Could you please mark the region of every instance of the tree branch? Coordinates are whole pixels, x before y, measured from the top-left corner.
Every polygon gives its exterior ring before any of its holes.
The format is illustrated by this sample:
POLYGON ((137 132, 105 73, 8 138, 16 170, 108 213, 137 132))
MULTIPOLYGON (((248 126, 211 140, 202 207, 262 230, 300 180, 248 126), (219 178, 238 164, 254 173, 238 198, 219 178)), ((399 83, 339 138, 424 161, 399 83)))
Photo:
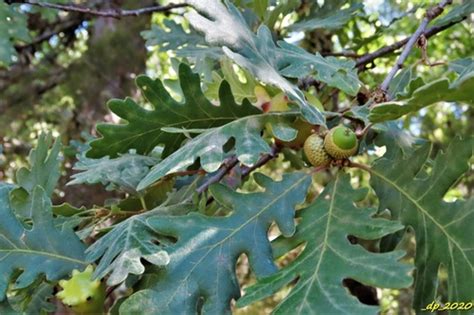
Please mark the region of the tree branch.
MULTIPOLYGON (((385 46, 371 53, 368 53, 359 57, 356 61, 355 67, 360 71, 367 70, 366 65, 372 62, 377 59, 388 55, 401 48, 409 41, 411 37, 409 36, 399 41, 387 46, 385 46)), ((430 28, 424 32, 424 37, 429 38, 459 23, 467 19, 467 16, 462 16, 459 20, 455 20, 443 25, 439 26, 435 26, 430 28)), ((298 87, 306 90, 311 86, 317 86, 321 89, 319 86, 320 82, 310 76, 300 79, 298 83, 298 87)), ((334 53, 333 56, 338 54, 334 53)), ((352 57, 350 56, 344 56, 347 57, 352 57)))
POLYGON ((401 54, 393 67, 383 82, 380 86, 380 89, 385 92, 387 91, 390 83, 396 74, 402 67, 404 62, 407 58, 418 39, 425 31, 428 24, 432 20, 438 16, 443 12, 445 6, 451 4, 453 0, 442 0, 439 4, 427 10, 425 16, 417 29, 407 42, 401 54))
POLYGON ((174 9, 179 8, 186 7, 189 5, 185 3, 174 4, 174 2, 164 6, 154 6, 131 10, 124 10, 119 8, 117 9, 99 10, 72 4, 58 4, 40 1, 32 0, 6 0, 6 4, 12 4, 16 3, 23 4, 27 4, 47 8, 70 12, 75 12, 97 16, 104 17, 114 18, 119 19, 125 17, 144 15, 151 14, 157 12, 168 12, 174 9))
POLYGON ((70 30, 74 30, 78 28, 81 24, 84 21, 81 19, 76 19, 72 20, 64 21, 64 23, 52 30, 44 32, 35 38, 30 42, 26 44, 22 45, 16 45, 15 48, 18 52, 22 52, 21 51, 29 48, 48 40, 54 36, 62 32, 66 32, 70 30))
POLYGON ((227 160, 226 160, 216 174, 209 178, 200 186, 196 189, 196 193, 200 194, 207 190, 209 186, 220 181, 231 169, 237 165, 238 161, 237 157, 234 155, 227 160))
MULTIPOLYGON (((384 56, 389 54, 402 47, 407 43, 410 38, 410 36, 391 45, 383 47, 371 53, 369 53, 359 58, 356 62, 356 67, 360 70, 358 71, 363 71, 366 65, 372 62, 376 59, 384 56)), ((468 17, 463 17, 462 19, 451 22, 441 26, 437 26, 429 28, 424 34, 427 39, 439 33, 452 26, 464 21, 468 17)))
POLYGON ((271 160, 277 156, 279 152, 279 148, 275 146, 272 149, 271 153, 265 155, 261 157, 257 163, 250 167, 244 168, 241 174, 241 177, 244 178, 250 174, 252 172, 258 168, 264 165, 271 160))
MULTIPOLYGON (((196 190, 197 193, 200 194, 207 190, 211 185, 218 182, 229 172, 237 165, 239 161, 235 155, 224 162, 220 169, 218 170, 216 174, 208 179, 200 186, 196 190)), ((254 170, 264 165, 271 160, 277 156, 279 152, 279 148, 275 146, 271 148, 271 153, 269 153, 264 155, 253 165, 251 167, 243 168, 241 173, 241 177, 244 178, 250 174, 254 170)), ((208 202, 213 199, 211 197, 208 202)))

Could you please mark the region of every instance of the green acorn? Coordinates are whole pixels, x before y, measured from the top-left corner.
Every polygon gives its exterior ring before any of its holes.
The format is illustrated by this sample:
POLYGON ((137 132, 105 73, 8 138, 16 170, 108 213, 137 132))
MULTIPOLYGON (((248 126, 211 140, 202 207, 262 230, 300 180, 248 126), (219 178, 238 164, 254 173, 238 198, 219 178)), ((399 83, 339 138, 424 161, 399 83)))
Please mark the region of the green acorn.
POLYGON ((64 289, 55 295, 62 301, 62 303, 70 307, 74 312, 74 313, 79 315, 86 314, 102 314, 105 300, 105 285, 99 280, 93 280, 92 276, 93 272, 93 268, 90 264, 82 273, 77 270, 73 270, 71 279, 67 280, 60 280, 58 284, 64 289))
POLYGON ((357 152, 358 146, 358 141, 355 133, 350 129, 344 126, 337 126, 330 130, 328 134, 324 137, 324 147, 327 153, 331 156, 336 159, 344 159, 349 157, 353 155, 357 152))
POLYGON ((312 165, 317 167, 326 165, 331 162, 331 158, 326 152, 324 148, 324 142, 322 138, 317 134, 313 134, 307 138, 304 144, 304 152, 308 160, 312 165))

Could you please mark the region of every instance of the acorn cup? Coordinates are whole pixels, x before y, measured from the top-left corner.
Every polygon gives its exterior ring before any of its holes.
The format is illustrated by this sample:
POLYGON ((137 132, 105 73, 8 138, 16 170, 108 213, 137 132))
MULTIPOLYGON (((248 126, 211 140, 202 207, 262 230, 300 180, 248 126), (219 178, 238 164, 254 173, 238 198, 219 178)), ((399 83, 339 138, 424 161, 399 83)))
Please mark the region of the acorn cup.
POLYGON ((304 152, 309 162, 315 167, 327 165, 332 161, 331 157, 327 153, 324 148, 324 140, 317 134, 313 134, 307 138, 304 144, 304 152))
POLYGON ((344 126, 338 126, 331 129, 327 134, 324 139, 324 146, 325 150, 329 155, 335 159, 345 159, 357 153, 358 147, 358 142, 356 134, 350 129, 344 126))

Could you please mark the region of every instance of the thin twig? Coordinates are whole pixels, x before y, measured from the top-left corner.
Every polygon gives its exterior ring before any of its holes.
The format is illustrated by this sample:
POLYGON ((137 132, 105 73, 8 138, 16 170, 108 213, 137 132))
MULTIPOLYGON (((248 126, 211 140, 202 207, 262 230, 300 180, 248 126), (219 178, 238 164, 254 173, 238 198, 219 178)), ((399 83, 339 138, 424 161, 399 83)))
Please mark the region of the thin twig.
POLYGON ((264 165, 278 155, 280 149, 278 147, 274 146, 272 149, 271 153, 263 155, 259 160, 259 161, 252 166, 244 169, 241 174, 241 177, 244 178, 247 176, 256 169, 264 165))
POLYGON ((314 167, 311 172, 311 174, 314 174, 324 170, 328 168, 328 165, 324 165, 322 166, 314 167))
MULTIPOLYGON (((280 148, 276 146, 272 146, 271 153, 263 155, 255 164, 250 167, 245 167, 247 168, 242 169, 241 175, 241 179, 245 178, 246 177, 252 172, 258 168, 264 165, 277 156, 280 150, 280 148)), ((206 204, 210 204, 214 199, 211 195, 207 200, 206 204)), ((225 176, 225 172, 219 179, 218 181, 219 181, 225 176)), ((232 167, 226 171, 226 173, 230 171, 233 167, 232 167)), ((207 185, 206 190, 209 186, 211 185, 207 185)), ((198 190, 196 192, 200 193, 198 190)))
POLYGON ((392 80, 396 74, 402 67, 404 62, 407 58, 418 39, 425 31, 428 24, 432 20, 438 16, 443 12, 445 6, 452 3, 452 0, 443 0, 437 5, 427 10, 423 19, 419 26, 415 32, 410 38, 406 44, 401 54, 393 67, 383 82, 380 86, 381 90, 386 92, 392 80))
POLYGON ((47 8, 70 12, 75 12, 97 16, 104 17, 119 19, 123 17, 137 16, 151 14, 157 12, 167 12, 177 8, 187 7, 189 5, 185 3, 174 4, 174 2, 164 6, 152 6, 138 9, 130 10, 126 10, 118 8, 117 9, 99 10, 72 4, 59 4, 40 1, 30 0, 6 0, 7 4, 12 4, 16 3, 21 4, 27 4, 47 8))
POLYGON ((220 181, 231 169, 237 165, 238 161, 237 157, 234 155, 225 161, 221 167, 216 173, 216 174, 209 178, 200 186, 196 189, 196 193, 200 194, 207 190, 211 185, 220 181))
POLYGON ((15 45, 15 50, 19 51, 32 47, 41 43, 48 40, 54 36, 62 32, 66 32, 70 30, 73 30, 77 28, 81 25, 82 21, 83 20, 79 20, 75 19, 75 20, 66 21, 59 27, 53 30, 45 32, 41 34, 30 42, 26 44, 20 45, 15 45))
MULTIPOLYGON (((235 155, 224 162, 224 163, 215 175, 206 180, 203 184, 196 189, 196 193, 200 194, 207 190, 211 185, 218 182, 229 172, 237 165, 239 161, 235 155)), ((271 153, 263 155, 253 166, 243 169, 241 173, 241 178, 244 178, 250 174, 251 172, 267 163, 267 162, 271 160, 278 155, 279 149, 278 147, 272 147, 271 153)), ((208 203, 212 200, 212 197, 209 198, 208 203)))

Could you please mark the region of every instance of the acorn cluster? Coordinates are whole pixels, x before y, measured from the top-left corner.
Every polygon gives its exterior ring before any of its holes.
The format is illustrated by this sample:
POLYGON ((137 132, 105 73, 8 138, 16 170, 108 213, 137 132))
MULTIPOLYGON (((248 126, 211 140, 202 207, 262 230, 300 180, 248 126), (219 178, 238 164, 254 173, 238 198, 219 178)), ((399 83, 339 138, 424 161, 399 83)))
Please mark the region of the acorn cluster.
POLYGON ((324 138, 317 134, 313 134, 307 138, 304 144, 304 151, 309 162, 315 167, 328 165, 333 160, 340 160, 345 159, 357 153, 358 145, 358 141, 355 133, 351 129, 341 125, 333 128, 328 132, 324 138))

